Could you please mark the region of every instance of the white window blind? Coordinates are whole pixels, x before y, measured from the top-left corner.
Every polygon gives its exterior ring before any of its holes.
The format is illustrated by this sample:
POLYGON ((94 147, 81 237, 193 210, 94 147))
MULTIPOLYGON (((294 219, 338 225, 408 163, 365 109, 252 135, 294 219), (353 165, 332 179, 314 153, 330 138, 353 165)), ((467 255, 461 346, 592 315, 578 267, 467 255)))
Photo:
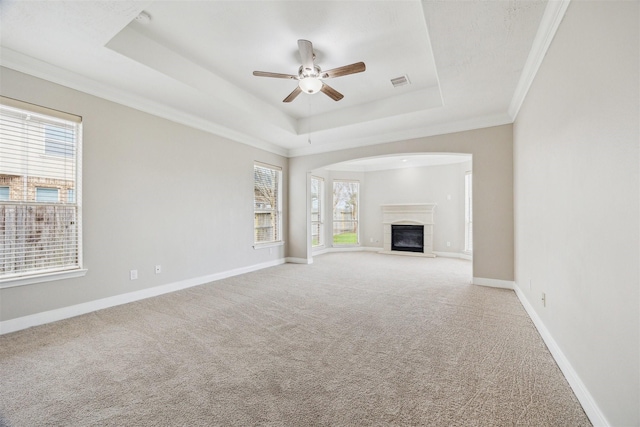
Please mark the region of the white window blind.
POLYGON ((278 242, 282 240, 282 210, 281 206, 282 180, 282 172, 280 168, 260 163, 254 163, 254 244, 278 242))
POLYGON ((76 116, 6 98, 0 96, 0 186, 7 188, 7 197, 0 198, 0 283, 30 276, 81 268, 80 198, 81 118, 76 116), (74 193, 74 198, 60 196, 74 193))

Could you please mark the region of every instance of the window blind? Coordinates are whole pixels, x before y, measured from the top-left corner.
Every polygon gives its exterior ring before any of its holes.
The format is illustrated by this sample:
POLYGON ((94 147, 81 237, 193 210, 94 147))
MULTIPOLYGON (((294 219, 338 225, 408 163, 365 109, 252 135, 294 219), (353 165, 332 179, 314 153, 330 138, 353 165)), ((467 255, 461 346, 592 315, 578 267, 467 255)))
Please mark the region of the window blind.
POLYGON ((0 187, 6 188, 7 196, 0 199, 0 281, 21 277, 77 268, 81 268, 80 233, 80 196, 79 163, 81 144, 81 119, 76 116, 6 98, 0 96, 0 187))
POLYGON ((255 162, 254 167, 254 243, 267 243, 281 241, 282 218, 281 199, 281 179, 282 172, 280 168, 255 162))

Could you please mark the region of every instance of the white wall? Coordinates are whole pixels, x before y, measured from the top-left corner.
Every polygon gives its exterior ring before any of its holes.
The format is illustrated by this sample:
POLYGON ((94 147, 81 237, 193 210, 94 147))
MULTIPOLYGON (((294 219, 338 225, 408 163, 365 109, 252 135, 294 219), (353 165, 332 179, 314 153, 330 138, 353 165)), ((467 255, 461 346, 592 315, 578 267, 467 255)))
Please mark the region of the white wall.
POLYGON ((83 229, 85 266, 89 270, 85 277, 10 288, 0 290, 0 322, 12 319, 187 280, 192 280, 235 269, 240 269, 284 259, 286 247, 253 250, 253 160, 283 167, 284 206, 286 223, 288 159, 157 117, 11 70, 1 68, 0 91, 2 95, 83 116, 84 131, 83 162, 83 229), (138 269, 139 279, 131 282, 128 274, 130 269, 138 269), (153 274, 156 263, 162 265, 163 274, 153 274))
POLYGON ((361 233, 363 246, 382 247, 382 216, 381 205, 390 204, 437 203, 434 218, 434 251, 441 252, 460 253, 464 252, 464 178, 466 170, 471 170, 471 162, 446 165, 418 167, 366 172, 365 177, 366 184, 361 190, 361 233), (451 245, 447 246, 448 241, 451 245))
POLYGON ((616 426, 640 426, 640 360, 639 195, 639 3, 635 1, 572 1, 515 122, 514 131, 515 269, 517 284, 593 399, 590 416, 616 426), (547 295, 546 308, 541 301, 542 291, 547 295))

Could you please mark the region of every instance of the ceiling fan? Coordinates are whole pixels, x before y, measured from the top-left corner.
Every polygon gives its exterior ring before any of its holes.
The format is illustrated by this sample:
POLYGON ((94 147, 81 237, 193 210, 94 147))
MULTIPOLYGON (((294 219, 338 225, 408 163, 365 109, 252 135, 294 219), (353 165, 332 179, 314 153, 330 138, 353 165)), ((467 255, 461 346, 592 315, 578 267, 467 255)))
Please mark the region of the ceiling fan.
POLYGON ((253 72, 253 76, 278 78, 298 80, 298 86, 282 101, 286 103, 292 101, 302 92, 313 94, 320 92, 325 94, 335 101, 340 100, 345 96, 321 80, 325 79, 334 78, 365 71, 366 68, 364 63, 360 62, 332 69, 328 71, 322 71, 320 67, 314 64, 315 55, 313 51, 313 47, 311 42, 307 40, 298 40, 299 51, 302 63, 298 70, 298 75, 286 74, 258 71, 253 72))

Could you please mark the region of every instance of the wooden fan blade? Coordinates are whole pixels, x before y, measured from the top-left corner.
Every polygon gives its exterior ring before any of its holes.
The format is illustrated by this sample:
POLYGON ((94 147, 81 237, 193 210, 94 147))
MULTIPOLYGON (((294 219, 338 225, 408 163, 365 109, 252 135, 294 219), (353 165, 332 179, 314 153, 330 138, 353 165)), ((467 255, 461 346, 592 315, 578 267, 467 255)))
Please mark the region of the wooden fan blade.
POLYGON ((290 79, 298 79, 298 77, 294 75, 289 74, 285 74, 268 72, 258 71, 254 71, 253 74, 254 76, 267 77, 277 78, 290 79))
POLYGON ((295 86, 297 87, 282 101, 286 103, 293 101, 302 91, 299 86, 295 86))
POLYGON ((366 67, 363 61, 356 63, 340 67, 330 70, 322 72, 321 78, 333 78, 362 72, 366 70, 366 67))
POLYGON ((320 90, 320 91, 328 96, 335 101, 339 101, 340 100, 345 96, 341 94, 341 93, 324 83, 323 84, 320 90))
POLYGON ((313 51, 313 47, 311 42, 307 40, 302 40, 298 40, 298 45, 301 58, 301 62, 304 69, 309 72, 314 72, 313 51))

